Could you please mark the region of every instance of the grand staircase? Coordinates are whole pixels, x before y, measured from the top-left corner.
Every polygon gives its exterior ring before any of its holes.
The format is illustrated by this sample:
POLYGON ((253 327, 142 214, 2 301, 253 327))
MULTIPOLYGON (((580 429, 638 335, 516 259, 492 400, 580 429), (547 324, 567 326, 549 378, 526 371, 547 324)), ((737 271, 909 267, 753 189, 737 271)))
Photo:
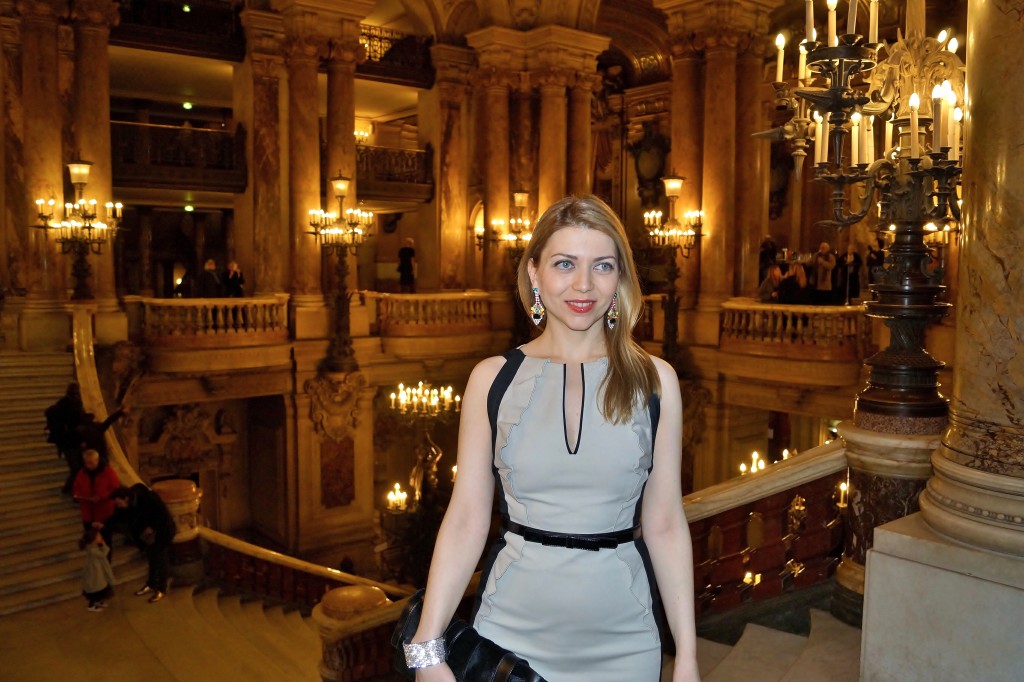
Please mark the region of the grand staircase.
MULTIPOLYGON (((76 547, 82 528, 77 506, 59 492, 67 474, 65 462, 57 457, 54 446, 46 442, 44 410, 61 396, 74 375, 71 353, 38 353, 0 352, 0 615, 78 596, 81 590, 79 578, 84 555, 76 547)), ((115 576, 121 581, 145 575, 145 564, 134 549, 121 546, 114 551, 115 576)))

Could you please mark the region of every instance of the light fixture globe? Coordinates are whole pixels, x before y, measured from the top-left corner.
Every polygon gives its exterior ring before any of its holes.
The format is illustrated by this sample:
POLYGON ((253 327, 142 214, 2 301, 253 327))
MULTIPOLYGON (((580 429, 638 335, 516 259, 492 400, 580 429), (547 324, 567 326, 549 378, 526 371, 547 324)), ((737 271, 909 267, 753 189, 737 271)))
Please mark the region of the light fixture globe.
POLYGON ((681 194, 683 182, 685 181, 685 178, 673 174, 662 178, 664 185, 666 197, 673 200, 678 198, 681 194))
POLYGON ((334 191, 335 198, 342 199, 348 196, 351 182, 349 178, 339 174, 339 175, 330 179, 330 183, 334 191))

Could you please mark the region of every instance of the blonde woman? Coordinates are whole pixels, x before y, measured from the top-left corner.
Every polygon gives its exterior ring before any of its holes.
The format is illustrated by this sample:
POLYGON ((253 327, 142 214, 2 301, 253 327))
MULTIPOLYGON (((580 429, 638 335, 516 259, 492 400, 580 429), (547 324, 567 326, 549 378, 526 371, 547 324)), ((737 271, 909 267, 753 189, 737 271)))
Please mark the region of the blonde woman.
POLYGON ((485 566, 474 624, 479 633, 524 658, 548 682, 658 681, 662 649, 652 597, 655 580, 677 650, 673 680, 696 680, 692 553, 680 492, 681 402, 676 374, 668 364, 643 352, 630 335, 642 312, 641 290, 624 228, 609 207, 593 196, 558 200, 538 221, 518 270, 518 288, 528 314, 543 330, 537 338, 501 357, 485 359, 473 370, 464 396, 455 489, 436 542, 419 627, 406 654, 417 666, 417 681, 453 680, 440 639, 483 552, 489 527, 495 484, 499 485, 504 529, 485 566), (515 374, 496 383, 506 366, 515 374))

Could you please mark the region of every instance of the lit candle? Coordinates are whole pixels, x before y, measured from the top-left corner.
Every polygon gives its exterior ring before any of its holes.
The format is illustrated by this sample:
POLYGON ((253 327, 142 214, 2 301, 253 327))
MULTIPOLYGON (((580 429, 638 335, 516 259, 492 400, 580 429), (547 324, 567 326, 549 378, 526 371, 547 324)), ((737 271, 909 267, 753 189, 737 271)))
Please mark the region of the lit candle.
POLYGON ((840 493, 838 506, 844 509, 847 505, 848 484, 845 481, 840 483, 839 488, 840 493))
POLYGON ((944 145, 943 139, 945 135, 945 129, 942 123, 942 109, 945 103, 944 93, 940 84, 936 84, 933 88, 932 93, 933 123, 933 142, 932 140, 933 151, 939 151, 944 145))
POLYGON ((391 409, 395 409, 396 397, 396 393, 392 392, 390 395, 390 405, 391 409))
POLYGON ((777 48, 777 54, 776 73, 775 82, 783 82, 784 62, 784 49, 786 41, 784 35, 779 33, 774 41, 777 48))
POLYGON ((824 114, 822 123, 823 127, 823 140, 822 163, 830 163, 829 145, 830 143, 830 131, 831 125, 829 121, 829 113, 824 114))
POLYGON ((757 463, 757 468, 760 470, 764 470, 766 465, 765 460, 761 459, 759 459, 757 463))
POLYGON ((824 144, 824 139, 823 135, 824 131, 824 124, 822 116, 818 112, 814 112, 815 130, 815 138, 814 142, 815 146, 814 150, 815 152, 815 164, 821 163, 823 158, 824 144))
POLYGON ((860 127, 861 114, 858 112, 854 112, 851 117, 851 121, 850 140, 851 144, 850 163, 851 166, 857 166, 860 161, 859 157, 861 137, 860 133, 861 125, 860 127))
POLYGON ((746 475, 747 471, 747 467, 745 463, 740 463, 739 468, 741 475, 746 475))
POLYGON ((958 42, 957 38, 953 37, 949 41, 947 45, 946 50, 951 53, 956 53, 958 48, 958 42))
POLYGON ((892 141, 894 124, 893 121, 895 114, 893 113, 886 121, 884 135, 884 153, 888 159, 892 146, 892 141))
POLYGON ((849 0, 849 8, 847 28, 847 34, 856 34, 857 12, 858 10, 859 0, 849 0))
POLYGON ((838 0, 827 0, 826 4, 828 11, 828 21, 827 25, 828 29, 827 35, 828 41, 828 46, 837 46, 838 42, 836 24, 836 9, 838 4, 838 0))
POLYGON ((807 76, 806 69, 806 59, 807 51, 806 47, 807 41, 805 40, 798 45, 798 79, 801 81, 805 80, 807 76))
POLYGON ((784 449, 782 453, 782 456, 783 460, 788 460, 790 454, 788 449, 784 449))
POLYGON ((869 7, 869 31, 868 42, 874 44, 878 42, 878 0, 870 0, 869 7))
POLYGON ((951 160, 958 161, 960 157, 960 147, 961 129, 963 116, 963 112, 960 107, 956 107, 953 112, 954 128, 954 132, 951 139, 951 160))
POLYGON ((805 5, 805 39, 808 41, 814 41, 814 30, 813 7, 813 0, 806 0, 805 5))
POLYGON ((864 139, 866 143, 866 147, 864 151, 864 162, 870 165, 875 159, 874 136, 873 124, 874 116, 868 116, 864 118, 863 126, 864 128, 864 139))
POLYGON ((918 94, 915 92, 911 94, 909 101, 910 117, 910 135, 911 139, 910 154, 910 158, 915 159, 920 158, 919 140, 918 136, 919 128, 918 112, 920 104, 920 99, 918 94))
POLYGON ((957 99, 950 83, 947 79, 943 84, 945 98, 944 103, 943 118, 946 128, 944 139, 945 143, 944 147, 952 147, 956 124, 953 117, 953 113, 957 107, 957 99))

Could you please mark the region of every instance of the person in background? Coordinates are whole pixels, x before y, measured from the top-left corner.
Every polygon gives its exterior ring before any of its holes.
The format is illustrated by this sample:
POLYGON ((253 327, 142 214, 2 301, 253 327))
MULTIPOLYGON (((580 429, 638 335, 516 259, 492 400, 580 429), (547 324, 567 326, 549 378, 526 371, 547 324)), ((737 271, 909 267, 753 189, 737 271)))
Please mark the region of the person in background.
POLYGON ((879 238, 869 241, 869 249, 865 261, 868 277, 868 283, 873 284, 880 281, 881 275, 880 269, 884 267, 885 255, 883 248, 885 239, 879 238))
POLYGON ((398 268, 400 289, 402 293, 415 293, 416 255, 413 238, 407 238, 403 247, 398 250, 398 268))
POLYGON ((77 429, 85 414, 78 382, 70 382, 67 387, 65 395, 45 410, 44 414, 46 422, 47 442, 54 444, 57 450, 58 456, 65 459, 69 472, 62 489, 62 494, 70 494, 76 476, 82 465, 82 454, 79 435, 77 429))
POLYGON ((120 480, 115 470, 104 462, 96 450, 88 449, 82 453, 83 467, 77 474, 74 482, 73 491, 74 500, 79 503, 82 522, 85 530, 93 528, 101 533, 108 547, 112 547, 112 530, 107 523, 114 512, 113 494, 120 486, 120 480))
POLYGON ((810 303, 811 296, 805 269, 801 263, 792 263, 778 287, 778 302, 783 304, 806 305, 810 303))
POLYGON ((783 278, 781 270, 778 265, 771 265, 768 269, 765 277, 760 286, 759 293, 759 300, 763 303, 772 303, 779 302, 779 286, 783 278))
POLYGON ((837 302, 849 305, 851 301, 860 297, 860 275, 862 260, 856 249, 856 245, 851 240, 845 253, 839 258, 838 265, 840 291, 835 293, 842 299, 837 302))
POLYGON ((828 305, 832 303, 832 272, 836 266, 836 260, 827 242, 823 242, 819 245, 819 249, 814 258, 813 263, 815 278, 815 284, 811 298, 813 305, 828 305))
POLYGON ((239 267, 238 262, 233 260, 228 263, 227 269, 224 275, 224 283, 225 295, 228 297, 239 298, 244 296, 244 286, 245 280, 242 272, 239 267))
POLYGON ((760 246, 758 281, 763 282, 767 276, 769 268, 776 263, 778 249, 776 244, 770 235, 766 235, 760 246))
POLYGON ((122 487, 115 491, 112 496, 117 509, 111 522, 124 531, 129 538, 146 556, 149 568, 147 580, 144 586, 135 592, 136 596, 151 594, 149 602, 154 603, 163 599, 168 588, 169 572, 169 552, 176 530, 175 522, 166 505, 157 493, 139 482, 130 488, 122 487))
POLYGON ((79 542, 79 549, 84 550, 86 554, 82 575, 82 593, 88 603, 87 610, 91 612, 99 612, 108 606, 107 601, 113 594, 113 588, 115 580, 109 559, 110 549, 101 532, 95 528, 87 528, 79 542))
POLYGON ((208 259, 204 265, 204 269, 200 276, 199 283, 199 298, 219 298, 224 296, 224 285, 216 269, 216 263, 214 259, 208 259))

